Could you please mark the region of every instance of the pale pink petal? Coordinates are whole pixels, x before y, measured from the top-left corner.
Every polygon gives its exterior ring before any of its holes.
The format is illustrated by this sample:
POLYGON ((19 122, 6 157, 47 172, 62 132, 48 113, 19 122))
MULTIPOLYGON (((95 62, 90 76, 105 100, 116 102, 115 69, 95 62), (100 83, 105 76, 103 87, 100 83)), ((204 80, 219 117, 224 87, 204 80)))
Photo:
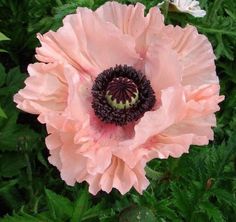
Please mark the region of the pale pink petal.
POLYGON ((170 156, 177 158, 181 156, 184 153, 188 153, 189 148, 192 143, 193 138, 193 134, 186 134, 182 133, 181 135, 175 135, 177 136, 170 135, 169 136, 167 132, 162 133, 164 134, 160 134, 153 137, 149 139, 149 140, 144 146, 148 149, 150 150, 149 157, 149 159, 157 158, 162 159, 166 159, 170 156))
POLYGON ((88 176, 87 180, 90 185, 89 191, 94 194, 96 194, 100 189, 107 192, 107 193, 111 192, 112 188, 115 188, 119 190, 121 194, 125 194, 126 193, 130 190, 132 186, 135 186, 136 190, 141 193, 145 189, 146 189, 149 183, 145 177, 144 165, 140 164, 136 165, 133 169, 129 168, 123 161, 119 159, 114 157, 111 164, 107 170, 102 174, 96 176, 96 177, 92 176, 88 176))
POLYGON ((161 92, 161 104, 160 108, 154 111, 146 112, 144 115, 136 125, 135 128, 135 136, 131 139, 120 143, 124 146, 126 145, 132 149, 144 143, 151 137, 163 131, 170 126, 175 123, 180 121, 184 117, 186 110, 185 97, 184 92, 182 87, 171 87, 166 89, 161 92))
POLYGON ((93 85, 92 79, 88 76, 83 76, 75 69, 70 66, 66 66, 66 70, 65 77, 68 83, 68 90, 67 107, 65 110, 66 116, 70 119, 77 120, 83 122, 85 118, 89 113, 93 112, 91 105, 92 97, 91 93, 92 83, 93 85))
POLYGON ((25 88, 19 91, 14 97, 14 101, 17 103, 17 107, 25 111, 30 112, 36 114, 40 114, 52 111, 59 112, 64 110, 66 106, 67 94, 67 84, 64 78, 64 66, 61 64, 52 64, 37 63, 29 65, 28 69, 30 76, 26 79, 25 84, 26 84, 25 88))
POLYGON ((140 160, 145 159, 147 158, 149 151, 146 149, 140 147, 139 149, 134 149, 136 150, 131 149, 127 146, 120 146, 122 147, 117 146, 114 150, 113 148, 113 155, 117 156, 119 158, 125 162, 130 168, 134 168, 140 161, 140 160))
POLYGON ((39 39, 43 47, 37 48, 37 54, 36 56, 40 61, 45 62, 60 61, 69 63, 75 67, 82 73, 86 73, 95 76, 107 68, 113 67, 117 64, 123 64, 132 65, 136 63, 139 58, 135 51, 135 41, 129 36, 124 34, 117 28, 113 25, 104 21, 98 17, 95 13, 88 9, 78 7, 77 14, 66 16, 62 23, 65 25, 55 32, 50 31, 42 36, 39 34, 39 39))
POLYGON ((101 19, 105 21, 109 22, 113 24, 118 28, 125 34, 131 35, 135 38, 141 34, 144 30, 146 25, 147 25, 147 20, 144 15, 145 6, 139 3, 138 2, 135 6, 133 5, 127 5, 121 4, 117 2, 106 2, 106 3, 97 9, 96 12, 101 19))
POLYGON ((47 129, 47 130, 49 134, 59 130, 62 132, 74 133, 80 127, 81 123, 77 122, 75 122, 67 117, 67 114, 66 116, 64 112, 63 114, 57 113, 47 113, 47 114, 43 116, 44 115, 39 116, 38 119, 41 123, 46 123, 47 129))
POLYGON ((62 168, 62 165, 60 157, 60 153, 61 149, 54 149, 49 151, 50 155, 48 158, 49 163, 56 167, 60 172, 62 168))
POLYGON ((178 26, 174 27, 170 25, 164 29, 165 35, 171 36, 171 40, 170 42, 174 51, 178 54, 178 58, 182 66, 183 71, 182 74, 182 85, 194 85, 199 86, 203 84, 207 84, 218 83, 218 79, 216 75, 215 69, 215 65, 214 61, 215 57, 212 47, 208 39, 203 35, 198 34, 197 30, 195 27, 188 25, 185 29, 178 26))
POLYGON ((145 59, 145 73, 147 77, 151 82, 152 87, 156 93, 157 95, 160 90, 165 89, 172 86, 177 86, 181 84, 181 76, 182 70, 180 62, 179 62, 177 54, 166 44, 160 41, 157 41, 152 43, 147 52, 145 59))
POLYGON ((73 134, 64 134, 62 139, 63 145, 61 148, 60 154, 61 164, 62 162, 61 175, 62 179, 69 185, 74 185, 76 181, 81 182, 84 180, 84 177, 87 173, 86 166, 87 160, 88 159, 76 152, 79 148, 77 145, 73 144, 73 134))
POLYGON ((197 117, 201 117, 202 116, 211 114, 215 112, 219 111, 220 108, 218 104, 219 103, 224 100, 224 96, 219 96, 220 87, 219 84, 210 84, 206 85, 202 85, 202 86, 195 89, 190 87, 186 87, 186 96, 188 103, 188 109, 186 119, 197 117))
POLYGON ((59 148, 63 145, 60 138, 59 134, 54 134, 56 133, 52 134, 51 134, 47 136, 45 141, 48 149, 51 150, 59 148))
POLYGON ((94 175, 98 173, 104 173, 104 172, 110 164, 111 163, 112 155, 112 151, 111 147, 96 146, 96 144, 95 143, 94 147, 90 147, 90 150, 82 154, 86 157, 88 158, 87 170, 89 174, 94 175))
POLYGON ((172 125, 171 127, 166 130, 167 133, 171 135, 192 134, 193 134, 193 139, 192 144, 199 145, 204 145, 208 144, 209 140, 213 140, 213 132, 212 127, 216 127, 216 119, 214 114, 208 114, 203 112, 201 116, 199 114, 195 116, 193 115, 192 117, 188 116, 180 122, 172 125))
POLYGON ((118 28, 125 34, 132 36, 135 40, 136 44, 136 51, 143 57, 153 37, 159 33, 164 26, 164 19, 157 7, 151 8, 149 12, 145 17, 145 6, 140 3, 136 3, 136 5, 124 5, 117 2, 107 2, 96 10, 96 12, 101 19, 113 24, 118 28))
POLYGON ((88 181, 89 187, 89 192, 94 195, 95 195, 101 190, 101 186, 100 186, 99 182, 101 178, 101 174, 96 174, 98 175, 91 175, 93 176, 88 175, 86 179, 87 183, 88 181))
POLYGON ((145 58, 147 50, 151 47, 151 42, 152 44, 153 40, 160 41, 163 39, 161 38, 167 38, 164 36, 162 36, 162 30, 164 27, 164 16, 161 14, 159 9, 157 8, 159 7, 154 7, 150 9, 146 17, 148 22, 143 32, 136 40, 136 50, 140 55, 143 58, 145 58))
POLYGON ((145 173, 146 160, 143 160, 136 164, 136 165, 133 169, 132 167, 134 174, 135 174, 137 178, 137 182, 134 185, 134 187, 141 195, 145 189, 146 190, 149 184, 149 182, 147 178, 145 177, 146 171, 145 173))
POLYGON ((191 144, 198 145, 205 145, 209 143, 209 140, 214 140, 212 127, 216 126, 216 119, 214 113, 219 110, 218 103, 224 98, 219 96, 219 84, 213 84, 209 85, 203 85, 200 87, 196 88, 196 86, 192 87, 185 87, 186 109, 185 115, 183 119, 173 124, 159 134, 153 137, 152 136, 144 146, 153 151, 149 155, 149 159, 156 158, 168 158, 168 156, 176 157, 180 157, 184 153, 188 152, 189 147, 191 144))

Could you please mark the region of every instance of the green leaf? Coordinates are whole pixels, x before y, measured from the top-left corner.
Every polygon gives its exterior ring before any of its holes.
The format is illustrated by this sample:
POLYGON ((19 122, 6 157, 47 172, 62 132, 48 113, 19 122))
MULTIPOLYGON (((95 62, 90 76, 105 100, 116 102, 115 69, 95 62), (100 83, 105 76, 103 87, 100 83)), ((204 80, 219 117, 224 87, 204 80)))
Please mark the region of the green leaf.
POLYGON ((15 155, 9 152, 9 153, 0 154, 0 175, 4 176, 5 177, 11 177, 19 174, 21 169, 25 167, 26 166, 26 162, 23 154, 21 153, 15 154, 15 155))
POLYGON ((5 180, 5 182, 1 182, 0 185, 0 193, 1 205, 5 205, 14 209, 14 208, 18 208, 21 203, 22 205, 21 197, 16 191, 17 183, 20 181, 17 179, 14 179, 10 180, 5 180))
POLYGON ((76 201, 74 208, 73 215, 71 221, 71 222, 75 222, 80 221, 82 220, 83 216, 85 213, 89 208, 89 195, 87 191, 83 190, 84 191, 81 191, 79 196, 77 200, 76 201))
POLYGON ((215 206, 212 203, 208 202, 202 202, 199 207, 203 211, 201 212, 205 212, 209 218, 210 222, 212 219, 212 221, 217 222, 225 222, 224 218, 220 210, 215 206))
POLYGON ((100 213, 101 215, 101 210, 102 204, 100 203, 88 209, 83 215, 82 221, 94 218, 99 217, 100 213))
POLYGON ((23 88, 24 84, 24 79, 25 81, 26 75, 23 73, 21 73, 19 67, 12 68, 6 75, 4 67, 0 64, 0 86, 5 86, 0 88, 0 96, 5 96, 3 97, 10 96, 11 96, 11 102, 12 100, 12 96, 16 93, 17 93, 19 89, 23 88))
POLYGON ((192 208, 191 207, 191 203, 188 196, 188 194, 185 189, 183 193, 183 190, 179 188, 176 184, 172 183, 171 186, 172 194, 174 197, 175 206, 179 209, 183 216, 188 217, 191 212, 192 208))
POLYGON ((51 222, 51 220, 48 220, 46 221, 42 219, 37 218, 25 213, 21 213, 17 215, 18 214, 16 214, 12 216, 8 216, 10 215, 5 216, 1 221, 2 222, 51 222))
POLYGON ((167 199, 165 199, 157 203, 156 204, 155 208, 157 213, 158 218, 161 217, 167 218, 172 221, 176 221, 177 222, 178 220, 178 218, 174 210, 173 210, 168 206, 171 204, 171 200, 167 199))
POLYGON ((210 190, 209 194, 213 196, 216 196, 219 202, 224 202, 228 205, 234 207, 232 208, 236 209, 236 198, 230 193, 225 190, 219 188, 215 188, 211 190, 210 190))
POLYGON ((4 85, 5 83, 6 75, 4 66, 0 63, 0 87, 4 85))
POLYGON ((65 197, 61 196, 48 189, 45 189, 46 196, 48 201, 48 206, 50 210, 50 213, 53 219, 62 220, 62 221, 67 219, 70 218, 71 218, 73 211, 73 206, 70 200, 65 197))
POLYGON ((233 19, 229 18, 231 17, 216 16, 214 20, 210 23, 205 23, 196 25, 197 28, 202 32, 213 34, 221 34, 230 36, 234 38, 235 36, 236 38, 236 25, 233 19))
POLYGON ((0 49, 0 52, 8 53, 9 52, 3 49, 0 49))
POLYGON ((234 59, 234 54, 232 46, 227 42, 223 42, 223 38, 222 34, 218 34, 217 33, 216 38, 218 42, 217 46, 215 50, 217 58, 221 57, 219 56, 224 56, 230 60, 233 61, 234 59))
POLYGON ((0 117, 7 118, 6 114, 5 113, 0 106, 0 117))
POLYGON ((26 74, 22 73, 21 72, 19 68, 20 67, 16 67, 12 69, 8 72, 6 80, 6 84, 9 86, 11 86, 11 90, 12 94, 15 94, 21 87, 22 89, 24 85, 24 81, 26 77, 26 74))
POLYGON ((1 32, 0 33, 0 41, 11 40, 1 32))

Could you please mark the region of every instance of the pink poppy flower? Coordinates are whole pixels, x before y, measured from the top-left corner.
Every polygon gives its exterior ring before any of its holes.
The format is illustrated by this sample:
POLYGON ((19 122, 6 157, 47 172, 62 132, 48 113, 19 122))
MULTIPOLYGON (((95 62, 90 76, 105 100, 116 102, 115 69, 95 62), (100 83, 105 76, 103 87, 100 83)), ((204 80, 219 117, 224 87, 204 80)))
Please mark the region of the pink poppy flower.
POLYGON ((155 158, 179 157, 184 153, 188 153, 191 144, 204 145, 214 138, 212 128, 216 125, 215 112, 219 110, 218 103, 224 99, 219 94, 219 82, 216 74, 212 46, 204 35, 199 34, 193 26, 182 28, 178 26, 164 25, 163 17, 157 7, 151 8, 148 14, 144 16, 145 7, 139 3, 127 6, 114 2, 108 2, 94 12, 86 8, 78 8, 76 14, 66 16, 63 22, 63 26, 55 32, 50 31, 43 35, 38 35, 41 45, 36 51, 36 57, 40 63, 30 64, 28 70, 30 75, 25 81, 26 86, 16 94, 14 98, 18 108, 31 113, 39 115, 39 121, 46 124, 49 135, 45 140, 50 153, 49 162, 57 167, 61 173, 61 177, 69 185, 73 185, 77 182, 87 181, 89 185, 89 191, 94 195, 100 190, 109 192, 116 187, 123 195, 133 187, 140 193, 149 185, 144 168, 147 162, 155 158))

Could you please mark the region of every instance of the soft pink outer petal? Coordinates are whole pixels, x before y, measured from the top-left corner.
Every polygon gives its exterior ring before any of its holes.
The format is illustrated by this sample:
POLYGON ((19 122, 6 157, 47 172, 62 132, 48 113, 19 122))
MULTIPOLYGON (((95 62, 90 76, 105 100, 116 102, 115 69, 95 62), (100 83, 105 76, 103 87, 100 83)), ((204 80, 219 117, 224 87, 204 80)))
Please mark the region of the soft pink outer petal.
POLYGON ((192 91, 188 91, 188 87, 186 87, 187 110, 185 118, 180 122, 172 125, 169 129, 167 129, 168 134, 174 135, 187 134, 194 134, 192 144, 199 145, 204 145, 208 144, 209 140, 213 140, 213 132, 212 127, 216 126, 216 119, 214 113, 220 109, 218 103, 222 101, 225 97, 219 96, 219 84, 211 84, 209 85, 204 85, 192 91))
POLYGON ((218 77, 216 76, 214 58, 215 60, 215 56, 212 47, 208 39, 203 35, 198 34, 197 29, 194 27, 189 25, 184 28, 178 26, 174 27, 170 25, 165 27, 163 31, 166 35, 171 37, 170 40, 171 46, 178 55, 179 60, 182 66, 183 71, 182 74, 182 85, 192 85, 199 86, 203 84, 207 84, 218 83, 218 77))
POLYGON ((207 145, 209 142, 209 140, 213 140, 213 132, 212 127, 216 126, 216 119, 214 113, 219 110, 218 103, 225 99, 221 96, 219 96, 219 84, 211 84, 209 85, 203 85, 194 90, 189 87, 185 87, 186 107, 185 105, 186 110, 184 118, 180 121, 173 124, 164 130, 160 133, 150 138, 144 145, 148 149, 152 151, 149 154, 149 159, 156 158, 168 158, 169 156, 176 157, 180 157, 184 153, 188 152, 189 148, 191 144, 198 145, 207 145))
POLYGON ((118 28, 125 34, 132 36, 135 40, 136 44, 136 51, 143 57, 150 43, 153 36, 161 32, 161 30, 164 26, 164 19, 162 15, 157 7, 151 8, 149 12, 146 17, 144 12, 145 6, 137 2, 135 6, 131 5, 124 5, 117 2, 107 2, 96 10, 96 12, 101 19, 113 24, 118 28))
POLYGON ((130 190, 133 185, 137 191, 141 193, 145 189, 146 189, 149 183, 145 176, 144 165, 141 163, 137 165, 132 169, 127 166, 124 162, 117 158, 113 158, 112 162, 109 168, 102 174, 96 176, 96 177, 92 176, 88 176, 87 180, 90 185, 89 190, 91 193, 95 194, 100 190, 106 191, 107 193, 111 192, 112 188, 114 188, 118 189, 121 193, 122 194, 124 194, 130 190))
POLYGON ((123 64, 132 65, 136 63, 139 58, 135 51, 135 41, 129 36, 124 34, 117 28, 113 25, 104 21, 97 16, 95 12, 85 8, 77 8, 77 14, 66 16, 63 22, 63 26, 55 32, 51 31, 43 35, 39 35, 38 37, 42 45, 41 47, 37 48, 37 59, 43 62, 47 62, 60 61, 69 63, 78 69, 82 73, 86 73, 95 76, 107 68, 113 67, 118 64, 123 64))
POLYGON ((58 112, 64 110, 66 106, 67 94, 67 84, 64 78, 64 65, 55 63, 53 64, 36 63, 29 65, 28 69, 30 76, 25 80, 25 84, 26 84, 25 88, 20 90, 14 97, 14 101, 17 103, 17 107, 25 111, 35 114, 40 114, 52 111, 58 112))
POLYGON ((88 161, 87 168, 88 173, 92 175, 96 175, 98 173, 104 173, 104 172, 110 164, 111 163, 112 153, 111 147, 107 147, 99 146, 94 149, 91 146, 89 151, 84 153, 83 155, 89 159, 91 161, 88 161))
POLYGON ((130 149, 130 147, 126 146, 120 146, 122 147, 117 146, 113 151, 113 155, 114 155, 124 161, 130 168, 134 168, 138 163, 140 160, 145 159, 146 159, 149 154, 149 151, 146 149, 140 147, 139 149, 135 149, 135 150, 130 149))
POLYGON ((65 115, 70 119, 76 120, 80 122, 84 121, 86 116, 93 112, 91 105, 92 99, 91 93, 91 89, 93 84, 92 80, 89 76, 85 76, 81 75, 78 71, 70 66, 66 66, 66 70, 65 77, 68 83, 68 91, 67 106, 65 110, 65 115))
POLYGON ((146 163, 146 158, 141 158, 132 168, 119 158, 115 156, 109 158, 108 152, 111 152, 112 149, 106 149, 106 147, 99 147, 96 152, 92 153, 93 148, 90 146, 90 153, 81 151, 81 146, 73 143, 74 133, 72 132, 62 132, 52 127, 48 127, 48 130, 51 134, 47 137, 46 142, 50 152, 49 162, 55 166, 60 170, 62 179, 69 185, 74 185, 75 181, 79 182, 86 181, 90 184, 89 189, 90 193, 96 194, 99 190, 103 190, 109 193, 114 188, 118 189, 123 195, 133 187, 140 193, 147 187, 149 183, 145 176, 144 168, 146 163), (92 164, 96 161, 97 168, 92 164), (110 161, 106 165, 106 159, 110 161), (100 168, 104 166, 104 170, 100 168), (101 172, 98 170, 101 169, 101 172))
POLYGON ((150 150, 148 159, 158 158, 161 159, 166 159, 170 156, 177 158, 181 156, 184 153, 188 153, 189 147, 191 144, 193 140, 193 134, 185 134, 183 133, 180 135, 173 136, 166 133, 164 133, 155 136, 149 139, 149 140, 144 146, 149 150, 150 150))
POLYGON ((139 3, 138 2, 135 6, 133 5, 127 5, 121 4, 117 2, 106 2, 106 3, 97 9, 96 12, 101 19, 105 21, 109 22, 113 24, 118 28, 125 34, 131 35, 135 38, 141 34, 145 28, 148 22, 144 15, 145 6, 139 3))
POLYGON ((69 185, 74 185, 76 181, 78 182, 82 182, 87 174, 87 167, 86 169, 87 158, 86 158, 81 155, 75 152, 77 147, 70 144, 65 144, 62 148, 60 153, 61 163, 62 161, 61 175, 62 179, 69 185))
POLYGON ((220 88, 219 84, 206 84, 197 88, 189 86, 185 88, 186 90, 186 95, 188 103, 188 110, 187 114, 186 119, 197 117, 200 117, 206 115, 212 114, 220 110, 220 108, 218 104, 219 103, 224 100, 224 96, 219 96, 220 88))
POLYGON ((58 168, 58 170, 61 170, 62 166, 61 160, 60 157, 60 152, 62 144, 60 138, 58 134, 50 134, 50 135, 46 137, 46 142, 45 140, 48 150, 49 148, 50 157, 49 155, 48 159, 50 163, 58 168))
POLYGON ((47 137, 46 142, 47 147, 50 149, 50 155, 49 159, 50 163, 54 165, 60 170, 62 179, 69 185, 74 185, 76 181, 81 182, 84 180, 87 173, 86 167, 87 159, 88 158, 84 157, 77 152, 79 148, 79 146, 73 143, 73 138, 74 134, 72 133, 65 132, 61 132, 55 129, 56 128, 51 128, 51 134, 47 137))
POLYGON ((135 128, 135 136, 131 139, 120 143, 124 146, 128 146, 131 150, 143 144, 151 137, 161 132, 176 122, 180 121, 184 117, 186 110, 186 105, 184 91, 182 87, 171 87, 166 89, 161 92, 161 104, 160 108, 154 111, 146 112, 144 115, 136 125, 135 128))
POLYGON ((165 89, 169 87, 178 86, 181 84, 181 77, 182 69, 177 55, 165 42, 161 41, 154 41, 150 46, 147 52, 145 59, 145 73, 147 77, 151 82, 152 87, 156 93, 157 94, 161 91, 159 90, 165 89))

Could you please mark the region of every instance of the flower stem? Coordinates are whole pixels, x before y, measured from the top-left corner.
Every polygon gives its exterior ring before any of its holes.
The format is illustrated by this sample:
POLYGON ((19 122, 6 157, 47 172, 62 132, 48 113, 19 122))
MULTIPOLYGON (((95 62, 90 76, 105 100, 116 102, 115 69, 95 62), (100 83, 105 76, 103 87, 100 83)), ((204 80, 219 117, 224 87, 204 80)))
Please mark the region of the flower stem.
POLYGON ((24 155, 26 162, 27 166, 26 170, 28 178, 28 183, 29 193, 30 199, 33 198, 33 191, 32 184, 33 180, 32 173, 31 162, 30 164, 29 156, 27 152, 25 152, 24 155))
POLYGON ((148 177, 154 180, 160 180, 163 176, 163 174, 152 169, 147 166, 146 165, 145 169, 147 177, 148 177))

